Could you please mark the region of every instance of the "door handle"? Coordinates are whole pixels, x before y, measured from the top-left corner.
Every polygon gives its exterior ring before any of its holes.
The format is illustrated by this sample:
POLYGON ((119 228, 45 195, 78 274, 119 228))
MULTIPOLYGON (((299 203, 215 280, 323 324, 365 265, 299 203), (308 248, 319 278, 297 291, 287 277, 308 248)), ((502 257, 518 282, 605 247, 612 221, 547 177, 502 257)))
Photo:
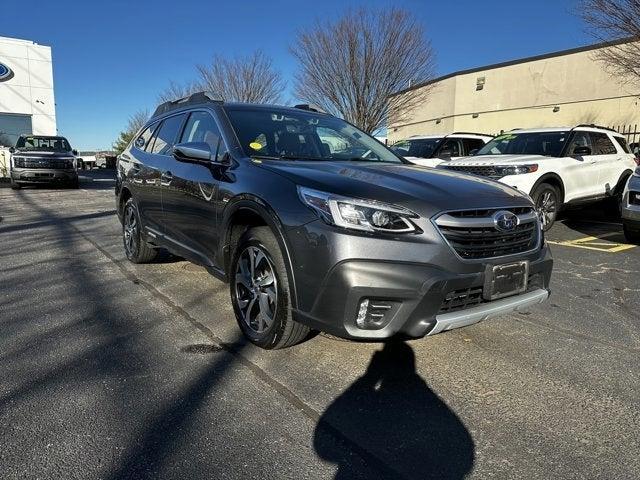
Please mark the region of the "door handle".
POLYGON ((173 178, 173 176, 171 172, 170 171, 166 171, 161 174, 161 185, 165 186, 169 186, 170 185, 173 178))

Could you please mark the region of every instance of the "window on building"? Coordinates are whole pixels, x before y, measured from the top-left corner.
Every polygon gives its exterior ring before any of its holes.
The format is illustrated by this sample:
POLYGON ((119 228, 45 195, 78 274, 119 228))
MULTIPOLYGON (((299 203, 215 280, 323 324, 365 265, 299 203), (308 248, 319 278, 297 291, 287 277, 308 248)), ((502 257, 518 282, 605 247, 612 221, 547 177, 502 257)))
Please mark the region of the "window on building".
POLYGON ((9 147, 15 146, 19 136, 32 134, 32 125, 31 116, 26 115, 4 114, 0 114, 0 146, 9 147))
POLYGON ((164 120, 158 129, 153 144, 152 153, 162 155, 169 155, 178 135, 186 114, 180 114, 168 118, 164 120))

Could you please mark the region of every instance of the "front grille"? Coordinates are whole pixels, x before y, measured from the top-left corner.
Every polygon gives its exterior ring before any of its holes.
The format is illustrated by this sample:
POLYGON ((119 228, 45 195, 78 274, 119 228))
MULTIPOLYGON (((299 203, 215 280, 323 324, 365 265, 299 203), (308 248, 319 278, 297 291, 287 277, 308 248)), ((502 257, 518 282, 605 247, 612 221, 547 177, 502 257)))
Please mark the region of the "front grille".
POLYGON ((504 232, 497 229, 494 223, 493 215, 502 209, 489 209, 449 212, 437 218, 435 222, 441 233, 460 257, 471 260, 492 258, 522 253, 534 249, 538 243, 540 231, 535 211, 530 207, 520 207, 506 210, 518 216, 520 222, 512 231, 504 232))
POLYGON ((483 287, 471 287, 471 288, 456 290, 447 294, 438 313, 439 314, 462 310, 479 305, 484 302, 483 295, 483 287))
MULTIPOLYGON (((445 297, 438 312, 438 315, 448 313, 464 310, 489 302, 483 298, 483 287, 479 286, 477 287, 471 287, 463 289, 454 290, 448 293, 445 297)), ((526 293, 539 289, 544 288, 544 283, 542 275, 538 273, 528 275, 528 284, 526 293)))
POLYGON ((447 165, 443 165, 442 168, 450 170, 469 174, 497 179, 503 176, 498 174, 493 166, 467 166, 447 165))
POLYGON ((63 159, 32 158, 14 158, 14 164, 17 168, 42 169, 65 169, 72 168, 73 165, 71 160, 63 159))

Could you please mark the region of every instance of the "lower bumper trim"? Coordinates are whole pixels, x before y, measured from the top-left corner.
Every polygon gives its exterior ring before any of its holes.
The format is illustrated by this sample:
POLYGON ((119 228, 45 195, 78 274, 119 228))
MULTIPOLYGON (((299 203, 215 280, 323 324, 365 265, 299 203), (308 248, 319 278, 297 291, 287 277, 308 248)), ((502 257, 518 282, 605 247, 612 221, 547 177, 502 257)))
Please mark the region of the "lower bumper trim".
POLYGON ((484 320, 516 311, 521 311, 533 306, 544 302, 549 297, 549 291, 544 289, 537 289, 533 291, 519 295, 489 302, 485 304, 462 311, 443 314, 436 316, 436 325, 427 335, 434 335, 441 332, 467 326, 484 320))

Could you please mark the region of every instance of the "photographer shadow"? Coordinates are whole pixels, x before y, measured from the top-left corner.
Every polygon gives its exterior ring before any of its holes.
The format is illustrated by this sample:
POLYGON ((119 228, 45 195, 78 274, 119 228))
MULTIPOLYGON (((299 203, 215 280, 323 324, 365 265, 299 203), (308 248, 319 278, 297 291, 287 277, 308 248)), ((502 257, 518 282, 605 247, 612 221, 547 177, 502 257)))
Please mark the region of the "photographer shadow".
POLYGON ((454 412, 433 392, 416 372, 414 351, 403 341, 390 341, 382 350, 375 353, 364 375, 357 380, 327 408, 319 421, 314 434, 314 446, 319 456, 326 461, 338 464, 336 479, 370 477, 371 473, 363 473, 363 467, 355 461, 353 455, 345 455, 345 445, 340 445, 340 438, 351 445, 351 449, 366 463, 368 468, 378 472, 382 478, 414 478, 463 479, 471 470, 474 463, 474 443, 469 432, 454 412))

